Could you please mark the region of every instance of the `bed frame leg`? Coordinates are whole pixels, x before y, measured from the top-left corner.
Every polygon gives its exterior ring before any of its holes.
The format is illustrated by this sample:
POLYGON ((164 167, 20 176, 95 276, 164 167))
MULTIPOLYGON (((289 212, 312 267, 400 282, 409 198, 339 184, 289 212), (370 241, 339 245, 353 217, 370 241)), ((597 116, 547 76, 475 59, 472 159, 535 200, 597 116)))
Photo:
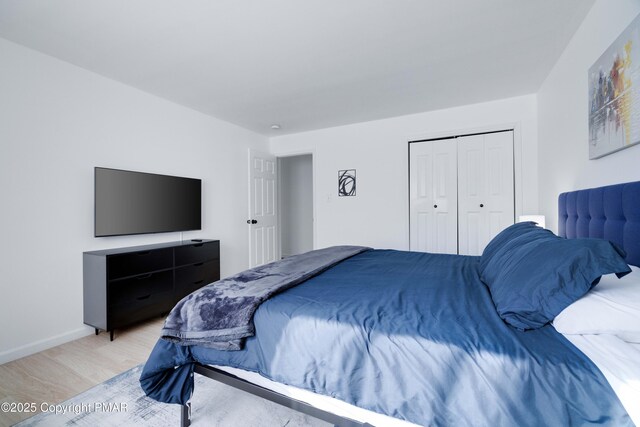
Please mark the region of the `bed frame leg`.
POLYGON ((190 421, 191 403, 189 402, 181 406, 181 427, 189 427, 190 425, 190 421))

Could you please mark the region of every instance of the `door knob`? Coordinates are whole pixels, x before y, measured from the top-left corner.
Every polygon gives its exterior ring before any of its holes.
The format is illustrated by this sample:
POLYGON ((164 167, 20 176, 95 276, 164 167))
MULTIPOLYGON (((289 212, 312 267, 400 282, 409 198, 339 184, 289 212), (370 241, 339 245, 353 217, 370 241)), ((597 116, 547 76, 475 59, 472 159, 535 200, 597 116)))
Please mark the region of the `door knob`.
POLYGON ((249 219, 248 221, 247 219, 247 224, 257 224, 257 220, 253 219, 249 219))
POLYGON ((434 208, 437 208, 439 206, 436 204, 435 203, 434 208))
POLYGON ((484 207, 484 204, 481 204, 479 205, 481 209, 482 208, 484 207))

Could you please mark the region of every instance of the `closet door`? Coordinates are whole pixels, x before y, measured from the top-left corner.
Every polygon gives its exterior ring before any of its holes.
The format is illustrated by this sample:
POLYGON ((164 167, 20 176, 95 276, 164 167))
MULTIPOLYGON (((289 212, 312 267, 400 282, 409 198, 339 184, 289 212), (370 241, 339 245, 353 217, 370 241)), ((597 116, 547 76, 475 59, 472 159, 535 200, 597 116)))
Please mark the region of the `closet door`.
POLYGON ((458 137, 458 193, 459 253, 463 255, 481 255, 486 245, 495 235, 508 226, 514 223, 514 177, 513 154, 513 131, 458 137))
POLYGON ((410 143, 410 250, 436 253, 457 253, 457 179, 456 144, 454 139, 446 140, 410 143))

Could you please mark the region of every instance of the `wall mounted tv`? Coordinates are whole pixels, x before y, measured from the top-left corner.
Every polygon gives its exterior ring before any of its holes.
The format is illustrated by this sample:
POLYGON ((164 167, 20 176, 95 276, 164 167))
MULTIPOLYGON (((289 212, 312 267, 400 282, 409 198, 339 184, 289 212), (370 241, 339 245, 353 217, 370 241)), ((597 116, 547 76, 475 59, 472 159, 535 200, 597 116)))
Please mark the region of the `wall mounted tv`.
POLYGON ((201 229, 201 180, 197 179, 96 167, 95 172, 95 237, 197 230, 201 229))

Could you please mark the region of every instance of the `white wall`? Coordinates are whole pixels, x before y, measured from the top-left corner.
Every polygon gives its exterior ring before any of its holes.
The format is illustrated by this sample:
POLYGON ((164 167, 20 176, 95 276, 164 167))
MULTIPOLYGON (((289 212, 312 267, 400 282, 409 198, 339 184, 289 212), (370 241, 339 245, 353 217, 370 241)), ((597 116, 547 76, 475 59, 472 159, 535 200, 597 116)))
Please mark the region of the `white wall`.
POLYGON ((2 236, 0 247, 0 326, 0 363, 92 332, 82 321, 82 251, 178 240, 180 233, 104 238, 93 238, 93 167, 102 166, 199 178, 203 180, 203 231, 184 233, 184 238, 217 238, 221 240, 222 275, 229 275, 248 267, 248 240, 245 220, 248 210, 247 181, 247 148, 267 150, 267 141, 264 137, 113 81, 53 58, 0 39, 0 118, 0 188, 2 236))
POLYGON ((631 181, 640 180, 640 146, 634 146, 596 160, 588 160, 588 70, 640 11, 640 3, 636 0, 597 0, 591 10, 543 84, 538 94, 540 205, 541 212, 547 216, 548 229, 557 230, 557 197, 561 192, 631 181))
POLYGON ((359 244, 382 248, 408 249, 408 140, 433 137, 469 130, 484 130, 516 124, 516 214, 538 212, 537 163, 537 106, 535 94, 514 98, 436 111, 277 137, 270 140, 271 152, 277 155, 305 152, 314 152, 316 248, 339 244, 359 244), (337 172, 342 169, 357 169, 357 197, 337 197, 337 172))
POLYGON ((301 155, 299 156, 284 157, 279 159, 279 183, 281 250, 282 256, 289 256, 305 252, 313 249, 313 190, 312 155, 301 155))

